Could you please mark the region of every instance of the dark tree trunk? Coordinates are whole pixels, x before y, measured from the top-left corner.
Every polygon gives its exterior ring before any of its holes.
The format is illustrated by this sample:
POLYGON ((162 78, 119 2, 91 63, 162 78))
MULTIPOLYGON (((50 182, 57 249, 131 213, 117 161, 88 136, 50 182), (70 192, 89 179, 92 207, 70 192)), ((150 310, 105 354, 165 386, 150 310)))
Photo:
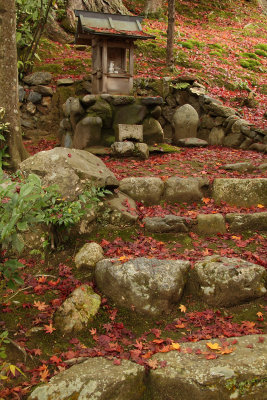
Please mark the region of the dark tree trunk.
POLYGON ((16 17, 15 0, 0 0, 0 106, 5 109, 5 113, 4 122, 9 122, 9 132, 7 140, 8 150, 10 157, 10 166, 13 168, 17 168, 18 164, 28 156, 22 142, 20 121, 18 105, 18 85, 17 62, 16 35, 16 17))
POLYGON ((175 26, 175 0, 169 0, 168 3, 168 20, 167 39, 167 65, 169 66, 173 65, 174 61, 173 54, 174 38, 175 26))

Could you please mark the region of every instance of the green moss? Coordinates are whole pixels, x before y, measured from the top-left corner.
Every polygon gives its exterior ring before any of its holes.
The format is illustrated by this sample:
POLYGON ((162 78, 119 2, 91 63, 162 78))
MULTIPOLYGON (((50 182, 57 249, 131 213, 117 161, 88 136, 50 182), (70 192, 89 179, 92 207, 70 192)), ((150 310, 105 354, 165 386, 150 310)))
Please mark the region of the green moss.
POLYGON ((244 68, 245 68, 249 69, 254 70, 260 65, 262 64, 258 61, 253 59, 241 59, 240 61, 240 65, 244 68))
POLYGON ((263 51, 267 52, 267 44, 259 44, 255 46, 256 49, 265 50, 263 51))
POLYGON ((110 147, 115 141, 115 136, 113 135, 104 135, 102 139, 102 141, 104 146, 108 146, 110 147))
POLYGON ((156 58, 166 58, 166 47, 160 47, 158 43, 150 41, 146 42, 147 41, 137 41, 137 52, 141 52, 144 56, 156 58))
POLYGON ((213 44, 209 44, 208 47, 212 49, 214 49, 224 51, 223 45, 222 47, 220 44, 216 43, 213 44))
POLYGON ((258 58, 256 54, 255 53, 251 53, 245 52, 241 54, 242 57, 247 58, 253 59, 257 60, 258 58))
POLYGON ((255 54, 257 54, 259 56, 267 57, 267 52, 263 50, 259 49, 257 49, 256 51, 255 49, 255 54))
POLYGON ((163 143, 161 144, 156 145, 158 146, 149 146, 149 151, 154 152, 174 153, 178 153, 182 150, 180 148, 169 144, 163 143))
POLYGON ((33 69, 34 72, 39 71, 43 71, 50 72, 54 74, 60 74, 62 71, 62 65, 60 64, 38 64, 40 65, 35 65, 33 69))
POLYGON ((195 47, 199 48, 203 48, 205 45, 204 43, 197 41, 199 40, 190 39, 184 42, 182 41, 181 41, 177 43, 181 45, 181 46, 185 48, 192 49, 195 47))

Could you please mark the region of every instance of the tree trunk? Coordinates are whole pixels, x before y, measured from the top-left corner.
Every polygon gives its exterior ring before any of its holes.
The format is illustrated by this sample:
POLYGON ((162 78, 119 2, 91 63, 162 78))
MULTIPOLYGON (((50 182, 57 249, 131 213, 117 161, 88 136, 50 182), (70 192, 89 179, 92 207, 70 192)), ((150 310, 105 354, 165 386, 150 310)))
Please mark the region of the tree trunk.
POLYGON ((17 61, 16 36, 16 17, 15 0, 0 0, 0 106, 5 109, 5 113, 4 122, 9 122, 9 132, 7 140, 8 150, 10 157, 10 166, 13 168, 17 168, 18 164, 28 156, 22 142, 20 121, 18 103, 18 84, 17 61))
POLYGON ((170 66, 174 64, 173 53, 174 40, 175 24, 175 0, 169 0, 168 3, 168 20, 167 39, 167 65, 170 66))
POLYGON ((144 7, 144 12, 146 16, 150 14, 154 14, 155 13, 161 9, 163 5, 163 0, 146 0, 145 9, 144 7))
POLYGON ((81 10, 84 9, 88 11, 97 12, 124 14, 129 14, 129 12, 125 6, 123 5, 122 0, 68 0, 68 3, 67 8, 72 10, 76 8, 81 10))

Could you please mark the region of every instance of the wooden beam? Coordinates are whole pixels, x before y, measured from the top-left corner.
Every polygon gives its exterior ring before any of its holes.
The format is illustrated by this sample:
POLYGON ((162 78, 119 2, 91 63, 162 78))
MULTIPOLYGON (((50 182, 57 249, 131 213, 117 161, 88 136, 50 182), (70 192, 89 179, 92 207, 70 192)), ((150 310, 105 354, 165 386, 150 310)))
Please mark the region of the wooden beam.
POLYGON ((102 93, 107 93, 107 80, 108 66, 107 49, 107 41, 105 40, 103 41, 102 56, 102 74, 103 72, 102 80, 103 84, 102 89, 102 93))

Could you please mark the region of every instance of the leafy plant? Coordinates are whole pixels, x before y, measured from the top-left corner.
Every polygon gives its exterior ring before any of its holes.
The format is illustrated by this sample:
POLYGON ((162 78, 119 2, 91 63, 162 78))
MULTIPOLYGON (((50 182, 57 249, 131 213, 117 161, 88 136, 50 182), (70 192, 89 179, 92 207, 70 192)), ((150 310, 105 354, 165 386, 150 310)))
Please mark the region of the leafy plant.
POLYGON ((55 0, 16 0, 17 20, 17 27, 16 36, 19 60, 20 75, 27 72, 31 69, 34 57, 38 57, 37 52, 38 47, 44 28, 53 5, 55 4, 55 0))
POLYGON ((0 335, 0 381, 3 380, 7 380, 8 376, 7 375, 9 371, 11 372, 14 377, 17 371, 24 376, 25 376, 21 370, 15 365, 2 361, 7 357, 6 353, 6 349, 5 345, 10 343, 9 339, 8 338, 8 331, 3 331, 0 335))

